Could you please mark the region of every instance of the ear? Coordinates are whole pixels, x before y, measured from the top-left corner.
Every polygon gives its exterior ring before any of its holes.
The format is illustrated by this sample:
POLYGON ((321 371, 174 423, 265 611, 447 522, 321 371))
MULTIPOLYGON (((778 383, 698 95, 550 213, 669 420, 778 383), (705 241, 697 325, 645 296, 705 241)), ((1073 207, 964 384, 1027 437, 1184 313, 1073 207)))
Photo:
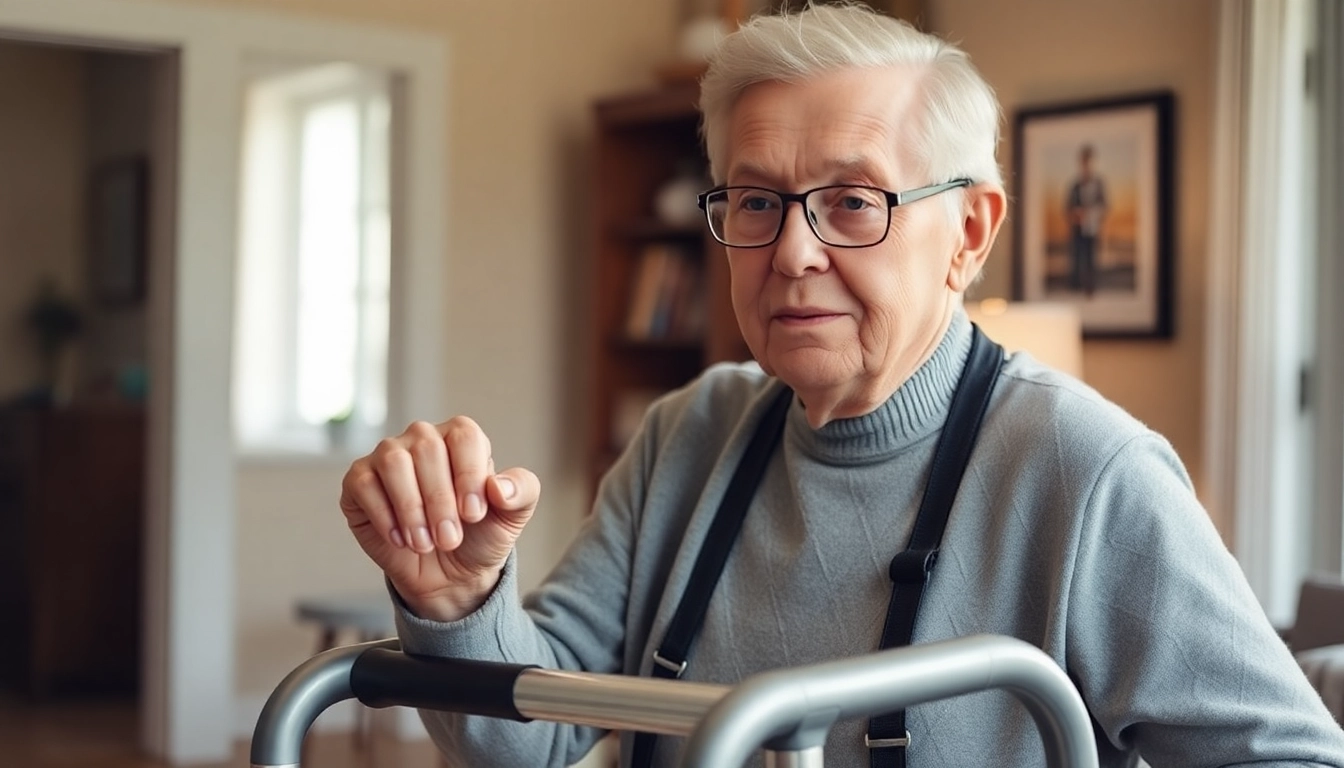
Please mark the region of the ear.
POLYGON ((947 278, 948 288, 958 293, 964 293, 971 285, 981 270, 991 250, 1006 214, 1006 195, 1003 189, 994 184, 982 183, 967 188, 965 194, 966 202, 961 223, 962 227, 962 240, 960 248, 953 256, 947 278))

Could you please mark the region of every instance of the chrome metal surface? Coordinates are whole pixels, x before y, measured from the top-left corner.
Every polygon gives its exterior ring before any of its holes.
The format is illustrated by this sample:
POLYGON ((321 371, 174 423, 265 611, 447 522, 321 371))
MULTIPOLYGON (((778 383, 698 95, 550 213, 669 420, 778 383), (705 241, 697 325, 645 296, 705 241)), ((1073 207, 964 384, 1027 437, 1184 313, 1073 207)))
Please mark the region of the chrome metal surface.
MULTIPOLYGON (((766 747, 768 768, 823 768, 822 748, 831 725, 837 720, 878 714, 924 702, 997 687, 1010 691, 1024 704, 1040 729, 1047 765, 1054 767, 1097 768, 1097 759, 1090 721, 1076 689, 1050 657, 1025 642, 1005 637, 979 636, 892 650, 800 668, 777 670, 752 677, 735 686, 526 668, 513 679, 513 705, 529 718, 622 730, 641 730, 674 735, 690 734, 679 764, 690 768, 738 768, 759 748, 766 747)), ((257 724, 252 745, 251 768, 297 768, 304 735, 318 714, 333 703, 353 696, 349 677, 357 657, 370 647, 399 648, 397 640, 337 648, 314 657, 291 673, 272 694, 257 724)), ((462 703, 450 684, 442 693, 445 710, 462 703)), ((397 704, 398 691, 387 691, 387 705, 397 704)), ((405 691, 400 700, 424 701, 423 690, 414 699, 405 691)), ((434 664, 451 664, 453 660, 433 660, 434 664)))
POLYGON ((514 703, 519 712, 533 719, 563 722, 619 730, 635 730, 676 735, 688 734, 709 709, 731 690, 729 686, 637 677, 529 669, 520 674, 514 688, 514 703))
POLYGON ((809 749, 798 751, 774 751, 768 750, 764 751, 765 761, 765 768, 824 768, 824 753, 821 745, 809 749))
POLYGON ((1090 720, 1079 694, 1060 667, 1040 650, 1018 639, 994 636, 978 636, 892 650, 800 668, 769 672, 747 679, 715 705, 690 735, 679 764, 688 768, 737 768, 762 744, 798 733, 789 746, 794 749, 806 748, 802 736, 823 744, 826 733, 815 726, 822 715, 834 720, 873 715, 925 702, 997 687, 1009 691, 1026 707, 1040 729, 1047 765, 1056 767, 1097 768, 1097 756, 1090 720))
POLYGON ((311 725, 322 712, 333 704, 353 697, 350 682, 350 671, 357 657, 370 647, 400 648, 398 640, 385 640, 336 648, 310 658, 290 673, 272 693, 264 707, 255 727, 251 748, 251 768, 296 768, 299 764, 303 739, 311 725))

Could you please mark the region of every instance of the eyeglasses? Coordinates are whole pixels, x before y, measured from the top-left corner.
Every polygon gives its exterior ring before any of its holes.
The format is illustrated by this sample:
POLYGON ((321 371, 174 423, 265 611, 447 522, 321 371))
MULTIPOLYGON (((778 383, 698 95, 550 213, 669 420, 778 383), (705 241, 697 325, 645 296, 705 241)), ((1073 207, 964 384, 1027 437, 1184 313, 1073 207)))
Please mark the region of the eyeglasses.
POLYGON ((808 224, 818 239, 830 246, 846 248, 863 248, 880 244, 889 233, 892 208, 920 200, 948 190, 973 184, 970 179, 962 178, 898 193, 868 186, 842 185, 825 186, 799 193, 786 193, 754 186, 730 186, 714 188, 698 195, 697 204, 705 212, 711 233, 718 242, 732 248, 758 248, 772 245, 782 232, 787 204, 798 201, 803 207, 808 224))

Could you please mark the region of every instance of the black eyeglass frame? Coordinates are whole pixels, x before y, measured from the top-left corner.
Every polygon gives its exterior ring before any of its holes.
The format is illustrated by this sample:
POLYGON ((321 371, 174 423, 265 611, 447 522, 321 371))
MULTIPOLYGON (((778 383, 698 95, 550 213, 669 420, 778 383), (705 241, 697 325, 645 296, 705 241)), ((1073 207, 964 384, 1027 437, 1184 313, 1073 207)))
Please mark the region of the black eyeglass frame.
POLYGON ((731 248, 747 249, 767 247, 777 242, 785 223, 788 205, 795 201, 803 207, 805 220, 816 238, 828 246, 840 248, 866 248, 876 246, 885 240, 890 231, 891 210, 899 206, 915 202, 952 189, 970 186, 975 182, 968 178, 959 178, 947 182, 939 183, 897 193, 877 187, 853 184, 826 185, 797 193, 787 193, 767 188, 747 185, 731 186, 727 185, 715 187, 697 194, 697 205, 705 214, 711 235, 721 244, 731 248), (807 215, 806 199, 813 193, 830 189, 863 189, 880 193, 886 197, 888 221, 880 240, 864 245, 852 245, 833 243, 822 236, 811 216, 807 215), (768 192, 779 197, 781 201, 781 212, 776 233, 769 241, 755 245, 745 246, 729 244, 717 234, 709 217, 708 205, 710 196, 729 191, 746 189, 768 192))

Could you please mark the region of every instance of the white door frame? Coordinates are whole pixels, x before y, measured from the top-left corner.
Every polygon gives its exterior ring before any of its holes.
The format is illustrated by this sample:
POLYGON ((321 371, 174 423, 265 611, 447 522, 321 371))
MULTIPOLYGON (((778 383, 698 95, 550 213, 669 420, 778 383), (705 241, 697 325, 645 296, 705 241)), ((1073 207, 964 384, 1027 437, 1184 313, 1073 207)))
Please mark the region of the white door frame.
POLYGON ((230 421, 231 346, 242 84, 246 57, 255 54, 349 61, 386 68, 404 76, 408 104, 403 139, 409 161, 403 165, 400 274, 394 277, 389 410, 390 423, 406 423, 409 414, 442 411, 441 274, 445 250, 447 110, 447 47, 445 41, 419 33, 268 12, 143 0, 0 0, 0 34, 112 47, 178 51, 178 147, 172 265, 156 264, 169 290, 151 293, 150 317, 172 318, 167 327, 151 329, 149 448, 142 737, 146 749, 174 764, 225 761, 232 753, 235 682, 235 480, 230 421))

